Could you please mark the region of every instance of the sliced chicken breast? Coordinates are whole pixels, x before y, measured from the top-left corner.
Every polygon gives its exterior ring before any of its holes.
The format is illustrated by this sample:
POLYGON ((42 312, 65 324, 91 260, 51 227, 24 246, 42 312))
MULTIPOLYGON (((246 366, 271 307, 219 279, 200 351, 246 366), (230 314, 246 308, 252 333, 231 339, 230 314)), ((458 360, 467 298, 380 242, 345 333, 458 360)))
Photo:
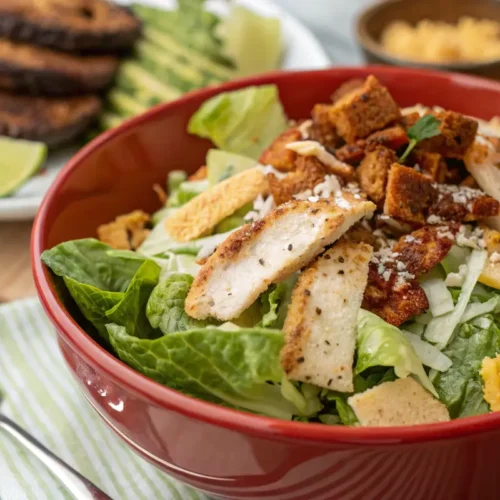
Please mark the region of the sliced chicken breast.
POLYGON ((386 382, 364 392, 353 396, 348 399, 348 403, 352 408, 362 426, 388 426, 411 425, 449 421, 450 417, 446 406, 436 399, 413 378, 408 377, 390 382, 386 382))
POLYGON ((284 327, 286 338, 281 360, 283 368, 289 379, 310 383, 329 389, 344 392, 353 392, 353 365, 356 337, 356 328, 357 318, 367 283, 369 264, 374 249, 369 245, 341 240, 322 255, 305 270, 301 274, 293 293, 284 327))
POLYGON ((185 310, 189 316, 200 319, 210 317, 222 320, 229 320, 237 317, 254 302, 260 294, 266 290, 270 284, 280 281, 306 265, 331 244, 339 238, 354 224, 363 217, 372 214, 375 208, 374 203, 346 194, 335 198, 321 199, 315 202, 299 200, 295 200, 280 206, 262 219, 251 224, 244 226, 230 235, 207 261, 198 273, 186 299, 185 310))
POLYGON ((252 202, 259 194, 265 193, 268 189, 268 183, 266 177, 261 168, 255 167, 231 177, 215 185, 207 191, 198 195, 179 209, 165 221, 165 227, 169 235, 174 239, 180 242, 184 242, 194 240, 213 228, 220 222, 248 203, 252 202))

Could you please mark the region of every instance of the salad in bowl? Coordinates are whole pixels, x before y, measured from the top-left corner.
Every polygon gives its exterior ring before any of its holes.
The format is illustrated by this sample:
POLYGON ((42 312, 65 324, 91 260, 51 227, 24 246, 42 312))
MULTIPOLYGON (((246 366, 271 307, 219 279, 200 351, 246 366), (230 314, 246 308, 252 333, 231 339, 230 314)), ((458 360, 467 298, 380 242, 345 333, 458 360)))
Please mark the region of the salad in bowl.
POLYGON ((187 395, 229 407, 286 420, 350 426, 397 426, 439 422, 500 410, 500 218, 498 126, 448 110, 418 106, 401 109, 388 91, 373 75, 364 80, 349 81, 333 91, 330 103, 317 103, 305 119, 291 123, 284 114, 275 85, 261 85, 219 94, 205 102, 189 121, 189 132, 211 140, 215 144, 196 173, 170 172, 166 189, 156 184, 151 196, 159 196, 164 207, 153 215, 137 210, 96 228, 96 237, 64 242, 44 252, 41 259, 60 279, 61 293, 68 293, 78 308, 78 320, 85 331, 124 363, 154 380, 187 395))

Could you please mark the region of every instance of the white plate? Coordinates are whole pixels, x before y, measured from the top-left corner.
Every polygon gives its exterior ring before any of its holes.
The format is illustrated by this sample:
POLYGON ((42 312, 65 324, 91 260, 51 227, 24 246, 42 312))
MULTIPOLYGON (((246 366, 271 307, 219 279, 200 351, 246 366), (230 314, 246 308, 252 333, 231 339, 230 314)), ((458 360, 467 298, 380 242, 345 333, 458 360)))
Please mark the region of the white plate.
MULTIPOLYGON (((314 35, 299 21, 271 2, 263 0, 237 0, 242 4, 251 8, 262 15, 275 16, 280 18, 282 22, 286 51, 283 63, 283 69, 320 69, 330 66, 330 61, 321 45, 314 35)), ((50 155, 44 171, 30 180, 13 196, 6 198, 0 198, 0 220, 27 220, 34 217, 40 204, 52 181, 68 159, 77 151, 74 147, 50 155)), ((210 0, 209 5, 211 9, 223 14, 227 3, 220 0, 210 0)), ((142 0, 146 3, 162 7, 174 4, 173 0, 142 0)), ((119 0, 119 3, 128 4, 133 0, 119 0)))

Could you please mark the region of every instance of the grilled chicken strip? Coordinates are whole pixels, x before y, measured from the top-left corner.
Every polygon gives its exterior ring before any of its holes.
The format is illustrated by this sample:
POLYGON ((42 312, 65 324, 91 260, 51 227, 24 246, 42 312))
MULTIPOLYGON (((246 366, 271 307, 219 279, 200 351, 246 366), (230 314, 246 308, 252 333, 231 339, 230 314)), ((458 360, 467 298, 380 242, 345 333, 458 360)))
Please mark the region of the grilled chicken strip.
POLYGON ((198 319, 213 317, 222 320, 229 320, 237 317, 254 302, 260 294, 266 290, 270 284, 278 282, 305 266, 328 246, 338 239, 354 224, 363 217, 373 213, 375 205, 371 202, 356 198, 348 193, 335 198, 321 199, 316 202, 294 200, 279 207, 259 221, 244 226, 230 235, 207 261, 198 273, 186 299, 185 308, 188 315, 198 319))
POLYGON ((288 378, 314 384, 324 388, 344 392, 354 392, 352 368, 355 349, 357 319, 368 277, 368 265, 374 251, 370 245, 340 240, 302 272, 293 293, 284 327, 286 338, 281 358, 281 363, 288 378))
POLYGON ((0 5, 0 35, 9 39, 63 51, 78 53, 89 52, 103 52, 107 53, 132 47, 139 37, 141 32, 141 23, 130 10, 105 0, 1 0, 0 5))

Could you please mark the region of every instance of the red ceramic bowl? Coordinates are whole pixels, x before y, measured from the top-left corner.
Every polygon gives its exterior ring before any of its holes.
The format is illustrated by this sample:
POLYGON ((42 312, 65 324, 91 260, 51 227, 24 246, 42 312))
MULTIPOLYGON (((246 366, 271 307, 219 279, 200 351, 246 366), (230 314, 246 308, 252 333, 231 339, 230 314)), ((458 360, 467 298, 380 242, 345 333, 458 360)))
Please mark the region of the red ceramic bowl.
POLYGON ((487 119, 500 112, 500 84, 468 76, 388 67, 369 67, 293 73, 278 73, 244 80, 190 94, 175 102, 161 106, 103 135, 82 150, 61 172, 44 200, 35 223, 32 238, 32 260, 37 290, 43 305, 58 334, 60 348, 83 393, 108 425, 132 448, 165 472, 201 490, 223 498, 272 500, 375 499, 495 499, 499 497, 498 459, 500 447, 500 413, 458 420, 448 423, 399 428, 349 428, 287 422, 236 411, 191 398, 149 380, 110 355, 82 331, 56 296, 53 280, 40 261, 42 251, 68 239, 94 236, 97 226, 134 209, 154 210, 159 207, 151 187, 155 182, 163 183, 169 169, 186 169, 193 171, 203 163, 209 142, 187 135, 186 128, 189 118, 204 100, 220 92, 255 84, 276 83, 289 118, 307 117, 314 103, 328 101, 333 90, 345 80, 375 74, 389 89, 402 107, 418 103, 441 106, 487 119))

